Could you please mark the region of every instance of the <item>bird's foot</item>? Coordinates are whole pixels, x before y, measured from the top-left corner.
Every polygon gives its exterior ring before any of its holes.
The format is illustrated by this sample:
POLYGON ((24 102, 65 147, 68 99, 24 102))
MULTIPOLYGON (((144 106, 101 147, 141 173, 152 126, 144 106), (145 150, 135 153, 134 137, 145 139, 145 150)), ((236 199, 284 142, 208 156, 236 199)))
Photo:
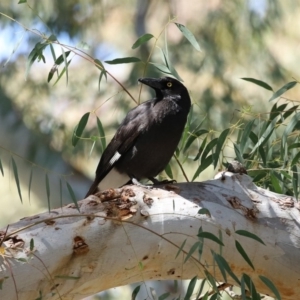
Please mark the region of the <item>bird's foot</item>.
POLYGON ((153 184, 157 185, 164 184, 171 184, 176 183, 176 180, 164 180, 160 181, 155 178, 152 177, 148 179, 150 180, 154 183, 153 184))
POLYGON ((131 179, 132 183, 133 184, 137 186, 142 187, 147 189, 151 189, 152 187, 153 186, 145 185, 139 182, 136 178, 133 178, 131 179))

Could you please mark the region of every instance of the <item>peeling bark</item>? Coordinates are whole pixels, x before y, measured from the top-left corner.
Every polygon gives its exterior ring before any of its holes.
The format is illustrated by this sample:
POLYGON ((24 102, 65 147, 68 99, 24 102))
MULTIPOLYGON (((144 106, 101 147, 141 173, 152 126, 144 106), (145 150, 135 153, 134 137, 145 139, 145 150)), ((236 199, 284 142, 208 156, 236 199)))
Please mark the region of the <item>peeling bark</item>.
MULTIPOLYGON (((127 186, 122 189, 112 190, 80 201, 80 214, 72 204, 43 214, 25 218, 18 222, 9 226, 7 234, 0 250, 1 255, 0 280, 2 287, 0 291, 0 299, 18 299, 34 299, 42 295, 42 299, 79 299, 113 287, 146 280, 187 279, 194 277, 204 278, 204 267, 213 274, 219 282, 223 280, 218 267, 214 265, 211 250, 219 254, 220 246, 211 240, 204 239, 204 249, 200 263, 196 253, 184 264, 184 258, 193 244, 198 241, 197 235, 200 225, 203 230, 218 236, 221 232, 223 241, 222 254, 236 275, 241 278, 242 273, 247 273, 253 280, 259 292, 272 295, 270 291, 257 276, 262 275, 268 277, 276 286, 284 299, 297 299, 300 292, 300 230, 300 206, 290 197, 273 193, 255 186, 247 175, 233 174, 228 172, 218 174, 215 179, 199 183, 184 183, 161 186, 157 188, 149 189, 133 186, 127 186), (235 248, 235 239, 240 242, 255 266, 255 271, 250 267, 235 248), (248 230, 263 239, 265 246, 254 240, 234 233, 239 229, 248 230), (187 240, 183 251, 176 259, 176 255, 185 238, 187 240), (201 207, 208 209, 211 215, 197 214, 201 207)), ((235 283, 228 275, 228 283, 235 283)))

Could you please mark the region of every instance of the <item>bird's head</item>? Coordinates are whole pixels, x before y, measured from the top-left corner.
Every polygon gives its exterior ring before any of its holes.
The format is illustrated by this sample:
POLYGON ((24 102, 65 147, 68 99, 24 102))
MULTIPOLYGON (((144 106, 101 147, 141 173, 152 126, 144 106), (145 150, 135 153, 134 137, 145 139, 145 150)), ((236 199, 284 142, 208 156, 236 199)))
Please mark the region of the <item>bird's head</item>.
POLYGON ((180 101, 182 97, 183 98, 189 100, 189 95, 187 90, 185 86, 179 81, 173 78, 169 77, 165 77, 161 78, 142 78, 138 79, 138 81, 144 84, 149 86, 155 90, 156 94, 157 101, 159 101, 167 97, 174 99, 176 101, 180 101))

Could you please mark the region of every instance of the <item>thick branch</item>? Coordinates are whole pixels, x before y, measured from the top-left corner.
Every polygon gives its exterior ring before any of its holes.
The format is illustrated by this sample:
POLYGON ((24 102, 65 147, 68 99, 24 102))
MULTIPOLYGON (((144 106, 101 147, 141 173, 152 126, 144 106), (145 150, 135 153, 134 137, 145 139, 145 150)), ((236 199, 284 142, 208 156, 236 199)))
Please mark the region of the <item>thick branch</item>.
MULTIPOLYGON (((200 183, 186 183, 164 186, 165 189, 157 188, 150 190, 130 185, 121 190, 112 190, 105 194, 101 194, 101 202, 98 197, 92 196, 80 202, 80 214, 71 206, 25 219, 10 226, 8 230, 10 237, 4 242, 5 255, 0 268, 0 278, 3 282, 0 298, 5 299, 19 299, 35 299, 42 293, 44 299, 81 299, 86 296, 114 287, 144 280, 185 279, 195 277, 204 278, 204 267, 215 276, 217 280, 222 281, 220 273, 212 258, 211 249, 220 254, 220 245, 205 238, 203 254, 199 263, 197 253, 184 264, 184 259, 194 243, 198 241, 197 235, 199 228, 212 233, 219 237, 221 232, 223 241, 222 254, 236 275, 241 278, 242 273, 247 273, 255 283, 257 290, 263 293, 272 294, 257 276, 262 275, 268 277, 276 285, 284 299, 296 299, 300 292, 300 257, 299 210, 292 198, 267 191, 256 187, 247 175, 238 175, 227 172, 219 175, 216 179, 200 183), (235 248, 235 239, 240 242, 255 266, 254 272, 235 248), (239 229, 244 229, 257 235, 264 241, 265 246, 252 239, 240 236, 234 232, 239 229), (207 208, 212 216, 197 214, 201 207, 207 208), (177 250, 187 238, 183 252, 176 258, 177 250), (34 250, 30 251, 30 239, 34 240, 34 250), (27 259, 27 263, 21 262, 18 258, 27 259)), ((234 283, 228 275, 229 283, 234 283)))

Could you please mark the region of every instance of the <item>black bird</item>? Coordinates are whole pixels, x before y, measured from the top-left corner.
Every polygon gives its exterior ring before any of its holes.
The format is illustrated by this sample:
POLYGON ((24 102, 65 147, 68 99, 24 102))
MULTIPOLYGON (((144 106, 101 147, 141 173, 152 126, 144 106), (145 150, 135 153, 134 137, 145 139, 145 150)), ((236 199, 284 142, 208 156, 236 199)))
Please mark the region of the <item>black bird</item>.
POLYGON ((185 126, 191 103, 188 91, 183 84, 174 78, 166 77, 162 78, 140 78, 139 82, 149 86, 155 90, 156 96, 152 99, 145 102, 130 110, 118 129, 115 135, 103 153, 97 168, 95 179, 86 196, 93 194, 106 189, 120 187, 130 182, 137 184, 139 180, 146 178, 150 180, 154 183, 159 183, 154 177, 164 170, 171 158, 179 142, 185 126))

